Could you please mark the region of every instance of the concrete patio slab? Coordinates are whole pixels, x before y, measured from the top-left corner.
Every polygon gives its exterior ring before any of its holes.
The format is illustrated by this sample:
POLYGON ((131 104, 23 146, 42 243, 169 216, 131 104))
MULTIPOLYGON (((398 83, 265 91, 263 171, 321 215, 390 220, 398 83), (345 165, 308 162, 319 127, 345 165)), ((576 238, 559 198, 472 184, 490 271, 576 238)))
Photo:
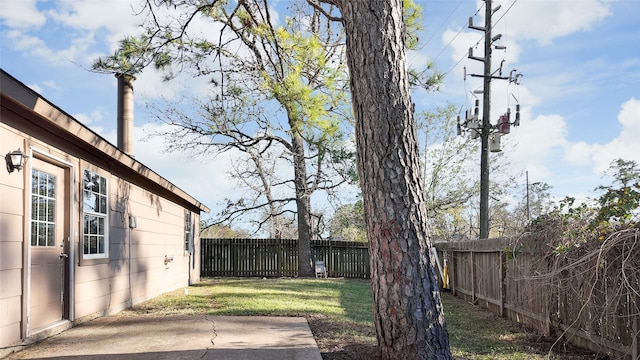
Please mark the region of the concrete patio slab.
POLYGON ((271 360, 322 360, 321 355, 305 318, 281 317, 217 316, 144 316, 126 317, 117 315, 96 319, 34 344, 19 352, 11 354, 5 359, 103 359, 107 360, 124 359, 178 359, 271 360))

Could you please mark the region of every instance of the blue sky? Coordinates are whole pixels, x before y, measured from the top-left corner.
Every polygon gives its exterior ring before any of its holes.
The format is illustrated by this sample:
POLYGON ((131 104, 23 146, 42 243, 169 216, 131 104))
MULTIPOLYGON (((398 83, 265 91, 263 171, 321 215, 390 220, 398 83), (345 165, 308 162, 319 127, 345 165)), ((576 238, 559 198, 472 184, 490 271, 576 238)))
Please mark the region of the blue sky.
MULTIPOLYGON (((504 139, 509 168, 505 172, 521 174, 527 169, 531 182, 542 181, 553 185, 553 196, 595 197, 593 190, 597 185, 609 183, 601 174, 612 160, 618 158, 640 161, 640 0, 614 1, 580 0, 551 1, 543 0, 493 1, 503 6, 494 14, 495 33, 503 34, 499 43, 508 49, 492 53, 495 66, 503 60, 505 73, 515 68, 524 75, 519 87, 500 80, 492 83, 492 120, 496 118, 517 100, 522 107, 522 125, 504 139)), ((93 73, 87 70, 96 57, 111 53, 124 35, 135 33, 141 20, 132 14, 140 8, 139 2, 121 0, 73 1, 1 0, 0 5, 0 67, 115 144, 116 108, 116 81, 113 76, 93 73)), ((424 44, 419 50, 409 54, 410 63, 417 66, 433 60, 438 70, 448 73, 438 94, 416 93, 413 99, 419 109, 429 109, 451 102, 464 109, 474 103, 471 91, 481 87, 481 80, 462 77, 465 66, 468 73, 481 73, 480 63, 467 59, 465 53, 481 40, 482 33, 467 28, 468 18, 473 15, 475 24, 484 25, 484 1, 418 1, 424 8, 424 31, 419 35, 424 44)), ((163 84, 156 72, 146 71, 135 82, 136 158, 216 211, 216 203, 235 188, 224 173, 234 156, 224 155, 212 160, 194 158, 186 154, 162 154, 160 139, 141 141, 149 129, 160 125, 152 121, 145 105, 164 96, 170 98, 185 88, 185 83, 163 84)), ((482 41, 475 53, 482 56, 482 41)), ((281 0, 273 3, 280 5, 287 3, 281 0)))

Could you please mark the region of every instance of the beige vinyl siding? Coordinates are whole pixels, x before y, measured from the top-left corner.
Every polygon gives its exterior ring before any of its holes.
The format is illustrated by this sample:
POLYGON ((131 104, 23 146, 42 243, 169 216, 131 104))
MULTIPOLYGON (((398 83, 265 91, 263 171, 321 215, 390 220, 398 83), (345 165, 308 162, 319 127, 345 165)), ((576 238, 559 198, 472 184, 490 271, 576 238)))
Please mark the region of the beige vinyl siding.
POLYGON ((23 251, 24 231, 24 178, 21 172, 8 173, 5 167, 4 156, 7 152, 25 147, 23 139, 12 129, 0 122, 0 149, 2 161, 0 168, 0 346, 5 345, 5 340, 20 340, 22 321, 23 282, 22 270, 24 255, 23 251))

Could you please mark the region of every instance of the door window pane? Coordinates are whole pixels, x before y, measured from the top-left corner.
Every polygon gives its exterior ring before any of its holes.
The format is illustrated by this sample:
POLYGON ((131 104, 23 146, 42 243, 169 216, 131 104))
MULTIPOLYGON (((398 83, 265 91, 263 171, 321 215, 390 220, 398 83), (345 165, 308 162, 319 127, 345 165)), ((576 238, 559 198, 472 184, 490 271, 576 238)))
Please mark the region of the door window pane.
POLYGON ((31 182, 32 186, 31 205, 31 246, 46 246, 50 247, 55 246, 55 221, 56 201, 55 197, 56 191, 56 176, 34 168, 32 172, 32 177, 31 182))

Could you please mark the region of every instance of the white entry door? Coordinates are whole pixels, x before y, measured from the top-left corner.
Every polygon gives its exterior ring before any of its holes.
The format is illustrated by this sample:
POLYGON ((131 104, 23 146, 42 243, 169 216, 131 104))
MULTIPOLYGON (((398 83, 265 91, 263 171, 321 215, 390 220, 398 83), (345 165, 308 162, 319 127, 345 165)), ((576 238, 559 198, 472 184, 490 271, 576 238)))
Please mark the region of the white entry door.
POLYGON ((50 163, 34 158, 31 175, 31 192, 30 199, 31 203, 30 226, 30 270, 29 323, 30 332, 64 319, 65 313, 66 280, 68 263, 68 256, 65 252, 65 241, 68 237, 68 228, 65 220, 69 213, 68 183, 65 178, 65 169, 50 163))

